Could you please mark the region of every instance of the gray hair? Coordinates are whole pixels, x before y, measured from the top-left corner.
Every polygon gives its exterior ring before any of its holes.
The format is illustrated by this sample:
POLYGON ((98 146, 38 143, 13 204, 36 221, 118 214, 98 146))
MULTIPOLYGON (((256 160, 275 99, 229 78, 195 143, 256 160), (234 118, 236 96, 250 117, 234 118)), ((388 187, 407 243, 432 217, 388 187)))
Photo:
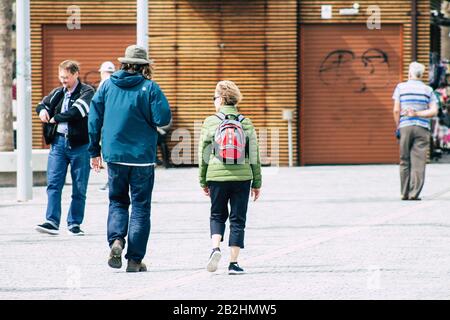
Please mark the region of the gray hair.
POLYGON ((425 71, 425 67, 424 65, 417 62, 412 62, 409 66, 409 72, 410 76, 418 79, 422 78, 423 75, 425 71))

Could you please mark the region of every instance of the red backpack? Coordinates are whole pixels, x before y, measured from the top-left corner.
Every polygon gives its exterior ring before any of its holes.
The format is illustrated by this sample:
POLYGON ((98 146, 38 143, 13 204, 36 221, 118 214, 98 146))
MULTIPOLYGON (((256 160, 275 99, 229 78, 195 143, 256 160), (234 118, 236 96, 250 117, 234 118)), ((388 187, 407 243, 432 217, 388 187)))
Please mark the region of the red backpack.
POLYGON ((245 160, 246 148, 246 138, 242 123, 245 118, 244 116, 240 114, 236 115, 232 114, 217 113, 216 115, 221 121, 216 130, 213 143, 214 147, 213 149, 216 157, 227 164, 240 164, 245 160))

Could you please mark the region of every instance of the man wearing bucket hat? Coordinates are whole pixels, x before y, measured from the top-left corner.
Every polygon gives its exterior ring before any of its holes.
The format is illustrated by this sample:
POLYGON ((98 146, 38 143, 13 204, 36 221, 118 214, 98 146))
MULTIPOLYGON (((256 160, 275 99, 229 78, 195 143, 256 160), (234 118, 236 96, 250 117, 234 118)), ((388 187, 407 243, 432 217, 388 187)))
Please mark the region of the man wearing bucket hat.
POLYGON ((121 63, 121 69, 113 74, 110 79, 103 84, 96 93, 91 103, 91 111, 89 115, 89 127, 91 166, 98 172, 102 163, 101 153, 108 166, 109 200, 109 209, 107 229, 108 242, 111 249, 107 264, 113 268, 122 268, 122 252, 128 242, 127 252, 125 257, 128 261, 126 272, 138 272, 147 270, 145 265, 142 261, 145 255, 150 231, 150 219, 151 197, 154 181, 154 166, 156 157, 157 132, 156 127, 167 125, 171 119, 171 113, 169 104, 164 94, 156 82, 152 81, 152 61, 148 59, 146 50, 139 46, 134 45, 127 47, 125 57, 117 58, 121 63), (131 215, 128 210, 131 203, 131 215))

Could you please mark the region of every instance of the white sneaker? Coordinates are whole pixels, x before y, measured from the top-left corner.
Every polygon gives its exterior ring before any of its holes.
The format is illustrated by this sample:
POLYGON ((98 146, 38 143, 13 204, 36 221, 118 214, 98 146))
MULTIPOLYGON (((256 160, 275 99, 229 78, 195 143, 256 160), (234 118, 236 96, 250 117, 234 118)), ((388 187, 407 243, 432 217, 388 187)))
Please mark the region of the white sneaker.
POLYGON ((211 272, 215 272, 217 269, 218 268, 218 264, 221 258, 221 254, 220 249, 213 249, 213 250, 210 256, 207 266, 207 271, 211 272))

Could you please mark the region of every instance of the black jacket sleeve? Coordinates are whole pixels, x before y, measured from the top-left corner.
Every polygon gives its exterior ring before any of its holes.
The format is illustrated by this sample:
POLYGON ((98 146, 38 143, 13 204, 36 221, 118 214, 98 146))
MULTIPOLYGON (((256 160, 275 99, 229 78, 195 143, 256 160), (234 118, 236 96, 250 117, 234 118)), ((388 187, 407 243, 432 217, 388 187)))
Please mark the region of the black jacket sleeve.
POLYGON ((53 89, 48 95, 43 98, 41 102, 37 104, 36 111, 39 116, 40 111, 44 109, 48 112, 50 117, 53 117, 55 113, 55 109, 62 95, 62 87, 58 87, 58 88, 53 89))
POLYGON ((66 122, 77 121, 83 118, 88 116, 89 112, 89 106, 92 98, 94 94, 94 90, 91 86, 83 84, 80 92, 80 96, 71 106, 67 111, 63 113, 59 113, 54 116, 55 122, 59 123, 62 122, 66 122))

